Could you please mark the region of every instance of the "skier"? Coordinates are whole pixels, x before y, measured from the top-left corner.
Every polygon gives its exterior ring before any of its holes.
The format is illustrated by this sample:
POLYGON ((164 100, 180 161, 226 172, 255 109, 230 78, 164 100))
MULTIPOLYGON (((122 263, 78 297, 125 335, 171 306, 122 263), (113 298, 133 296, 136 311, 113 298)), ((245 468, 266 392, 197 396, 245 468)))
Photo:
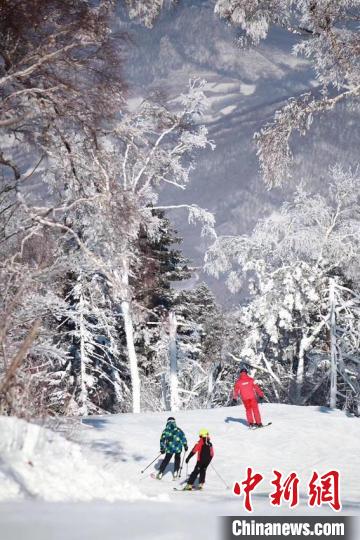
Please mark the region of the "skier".
POLYGON ((257 396, 262 400, 264 396, 263 391, 255 383, 253 378, 249 376, 246 368, 245 367, 240 370, 240 375, 235 384, 233 394, 234 401, 237 401, 237 396, 240 395, 246 411, 246 416, 250 429, 263 427, 258 405, 257 396))
POLYGON ((192 490, 193 485, 198 475, 199 475, 199 481, 198 488, 202 490, 205 482, 207 468, 211 461, 214 455, 214 451, 210 438, 209 433, 207 429, 201 429, 199 433, 199 440, 189 454, 186 459, 186 463, 189 463, 189 461, 196 453, 198 454, 196 466, 195 467, 187 481, 187 483, 184 488, 184 490, 192 490))
POLYGON ((160 441, 160 452, 165 455, 156 478, 160 480, 163 476, 164 472, 172 457, 175 453, 175 463, 173 475, 173 478, 176 479, 178 475, 180 467, 180 458, 183 447, 186 452, 188 449, 186 437, 184 433, 177 425, 174 417, 169 417, 167 420, 166 426, 162 433, 160 441))

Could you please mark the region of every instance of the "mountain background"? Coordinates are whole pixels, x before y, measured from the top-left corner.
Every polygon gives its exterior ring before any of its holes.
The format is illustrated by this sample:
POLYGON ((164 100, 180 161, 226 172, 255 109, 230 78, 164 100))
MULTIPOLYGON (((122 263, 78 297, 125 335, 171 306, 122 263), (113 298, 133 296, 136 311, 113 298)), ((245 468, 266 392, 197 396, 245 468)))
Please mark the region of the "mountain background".
MULTIPOLYGON (((360 148, 359 107, 350 101, 338 104, 334 111, 316 116, 307 137, 293 136, 291 146, 295 157, 292 181, 279 188, 268 190, 261 177, 253 134, 273 118, 275 111, 282 107, 288 98, 310 91, 318 92, 318 84, 309 61, 291 54, 298 37, 280 29, 273 29, 266 40, 255 48, 243 49, 237 43, 239 32, 213 14, 213 2, 206 0, 186 0, 164 11, 151 30, 127 18, 126 10, 119 8, 116 29, 127 33, 125 52, 125 71, 128 87, 128 107, 133 108, 146 97, 155 96, 176 106, 176 96, 184 92, 190 78, 207 79, 206 92, 211 107, 203 120, 217 148, 199 152, 189 188, 175 193, 175 203, 195 203, 213 212, 216 217, 218 234, 241 234, 250 233, 257 221, 275 211, 283 201, 288 200, 296 186, 302 182, 307 190, 320 191, 327 180, 328 167, 338 162, 347 167, 356 165, 360 148)), ((183 251, 199 269, 187 286, 191 287, 198 281, 207 281, 221 302, 229 305, 239 303, 240 295, 230 295, 222 282, 211 278, 201 271, 206 246, 196 227, 188 224, 182 211, 172 211, 170 216, 180 234, 184 238, 183 251)), ((163 189, 161 203, 174 203, 174 190, 163 189)))

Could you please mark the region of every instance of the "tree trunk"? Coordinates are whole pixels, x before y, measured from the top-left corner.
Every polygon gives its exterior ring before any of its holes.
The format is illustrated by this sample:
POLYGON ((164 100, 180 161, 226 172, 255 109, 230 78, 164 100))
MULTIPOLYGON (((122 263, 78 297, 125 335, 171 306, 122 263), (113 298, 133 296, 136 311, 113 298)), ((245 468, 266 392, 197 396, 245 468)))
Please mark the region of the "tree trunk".
POLYGON ((170 410, 171 408, 171 406, 168 397, 168 387, 165 373, 162 373, 161 376, 161 381, 162 395, 163 405, 165 410, 170 410))
POLYGON ((86 416, 88 413, 88 408, 87 404, 88 398, 86 384, 86 361, 85 338, 85 333, 84 310, 84 302, 83 293, 81 289, 79 300, 79 309, 80 313, 79 324, 80 350, 80 390, 79 407, 81 415, 86 416))
POLYGON ((1 382, 0 387, 0 394, 6 394, 11 385, 22 362, 23 362, 37 337, 40 328, 41 320, 37 318, 32 325, 29 331, 19 349, 10 363, 4 378, 1 382))
POLYGON ((310 336, 303 336, 300 343, 298 358, 298 363, 296 377, 295 399, 295 403, 301 404, 302 398, 302 390, 304 379, 305 356, 306 352, 310 349, 317 337, 320 333, 326 321, 321 321, 315 328, 310 336))
POLYGON ((176 342, 177 332, 177 322, 176 315, 172 310, 169 314, 169 336, 170 340, 169 342, 170 376, 170 405, 172 411, 178 411, 180 403, 179 397, 178 386, 178 379, 177 356, 177 346, 176 342))
POLYGON ((208 379, 207 398, 207 406, 209 407, 211 404, 212 396, 214 389, 214 366, 211 366, 209 370, 208 379))
POLYGON ((280 402, 280 398, 277 387, 275 383, 276 382, 280 387, 280 388, 284 389, 282 384, 279 378, 273 371, 270 363, 267 359, 265 353, 261 353, 261 357, 263 361, 265 366, 269 373, 271 377, 271 383, 276 399, 278 403, 280 402))
MULTIPOLYGON (((140 413, 141 407, 141 385, 136 352, 134 342, 134 331, 131 313, 131 308, 129 300, 125 299, 121 303, 122 312, 124 320, 124 325, 129 363, 132 388, 132 413, 140 413)), ((122 275, 121 279, 123 284, 125 287, 125 294, 127 299, 129 295, 129 271, 127 262, 124 256, 123 262, 122 275)))
POLYGON ((336 333, 336 309, 335 286, 335 281, 332 277, 329 280, 329 301, 330 307, 330 339, 331 357, 330 380, 330 408, 336 408, 337 396, 337 356, 336 333))
POLYGON ((128 354, 132 387, 132 413, 140 413, 141 408, 140 404, 141 400, 141 388, 139 372, 136 351, 135 352, 133 323, 130 311, 130 305, 128 301, 123 301, 121 304, 122 311, 124 319, 124 324, 128 354))
POLYGON ((299 349, 298 358, 298 363, 296 375, 295 401, 295 402, 299 404, 301 400, 302 389, 304 376, 304 364, 307 338, 304 335, 301 340, 299 349))

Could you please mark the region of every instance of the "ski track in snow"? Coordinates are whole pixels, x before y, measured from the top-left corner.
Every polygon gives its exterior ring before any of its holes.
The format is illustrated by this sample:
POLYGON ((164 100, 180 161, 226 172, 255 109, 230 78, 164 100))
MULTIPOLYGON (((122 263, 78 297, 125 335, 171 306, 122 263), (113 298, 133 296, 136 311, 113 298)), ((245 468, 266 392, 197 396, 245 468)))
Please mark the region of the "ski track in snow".
MULTIPOLYGON (((244 515, 243 497, 237 497, 227 490, 210 465, 204 492, 178 493, 172 489, 185 479, 186 464, 180 482, 172 482, 171 464, 162 481, 151 479, 150 474, 156 471, 159 460, 141 476, 140 471, 157 455, 160 435, 169 413, 128 414, 86 418, 78 430, 73 431, 71 442, 58 434, 13 418, 0 418, 1 437, 0 446, 0 524, 1 540, 95 539, 142 538, 192 538, 200 531, 206 531, 207 538, 216 538, 216 515, 244 515)), ((329 507, 311 509, 307 507, 307 485, 313 471, 323 474, 332 469, 341 471, 342 514, 360 515, 360 500, 358 444, 360 433, 360 419, 348 417, 341 411, 331 411, 323 407, 300 407, 266 403, 261 408, 264 422, 274 422, 267 429, 251 431, 247 429, 242 406, 207 410, 176 412, 177 423, 185 431, 190 449, 196 441, 199 429, 205 427, 209 429, 215 450, 213 465, 230 486, 243 480, 248 466, 264 475, 264 480, 253 493, 254 515, 285 514, 335 514, 329 507), (269 503, 273 468, 286 475, 295 470, 300 477, 300 504, 292 511, 285 506, 275 510, 269 503)), ((189 463, 189 473, 195 465, 194 457, 189 463)))

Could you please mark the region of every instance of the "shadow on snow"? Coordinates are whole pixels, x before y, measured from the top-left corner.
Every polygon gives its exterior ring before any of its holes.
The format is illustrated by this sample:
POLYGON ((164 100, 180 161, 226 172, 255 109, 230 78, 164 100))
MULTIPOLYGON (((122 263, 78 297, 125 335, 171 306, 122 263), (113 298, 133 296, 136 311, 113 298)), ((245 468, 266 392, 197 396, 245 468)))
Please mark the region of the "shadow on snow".
POLYGON ((97 429, 103 429, 107 426, 108 422, 108 419, 99 417, 99 418, 94 417, 94 418, 89 417, 91 418, 83 418, 81 421, 82 424, 93 427, 97 429))
POLYGON ((229 416, 225 418, 224 422, 227 423, 233 422, 242 424, 248 427, 248 423, 245 419, 230 417, 229 416))

